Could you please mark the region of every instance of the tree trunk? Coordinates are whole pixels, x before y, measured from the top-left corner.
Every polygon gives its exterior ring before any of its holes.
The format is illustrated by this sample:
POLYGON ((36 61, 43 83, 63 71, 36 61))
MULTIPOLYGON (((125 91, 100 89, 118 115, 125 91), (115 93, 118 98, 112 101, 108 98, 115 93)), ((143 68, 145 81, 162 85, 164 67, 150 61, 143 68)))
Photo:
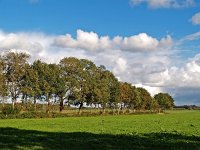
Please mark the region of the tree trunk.
POLYGON ((106 105, 102 104, 103 108, 102 106, 103 110, 103 112, 101 113, 105 114, 105 106, 106 105))
POLYGON ((46 113, 48 114, 49 113, 49 109, 50 105, 49 96, 46 96, 47 104, 46 113))
POLYGON ((123 104, 121 102, 120 106, 120 110, 123 110, 123 104))
POLYGON ((82 113, 81 112, 81 108, 83 107, 83 102, 80 102, 80 104, 78 114, 82 113))
POLYGON ((37 108, 36 100, 36 96, 34 96, 34 108, 35 112, 37 108))
POLYGON ((15 108, 16 98, 13 98, 12 101, 12 109, 14 109, 15 108))
POLYGON ((64 102, 63 98, 59 98, 61 99, 60 104, 60 111, 61 113, 64 108, 64 103, 62 102, 64 102))
POLYGON ((45 108, 44 105, 45 107, 44 102, 43 100, 42 107, 43 112, 45 112, 45 108))
POLYGON ((50 111, 50 101, 48 99, 47 108, 47 113, 51 112, 50 111))
POLYGON ((12 101, 12 109, 14 109, 15 105, 14 101, 12 101))
POLYGON ((120 113, 121 107, 121 103, 118 107, 118 116, 120 113))
POLYGON ((26 110, 28 110, 28 103, 27 98, 27 94, 25 94, 25 100, 26 106, 26 110))
POLYGON ((2 99, 2 106, 4 109, 4 104, 5 98, 4 96, 2 99))
POLYGON ((97 104, 95 103, 94 102, 95 108, 95 112, 98 112, 97 104))

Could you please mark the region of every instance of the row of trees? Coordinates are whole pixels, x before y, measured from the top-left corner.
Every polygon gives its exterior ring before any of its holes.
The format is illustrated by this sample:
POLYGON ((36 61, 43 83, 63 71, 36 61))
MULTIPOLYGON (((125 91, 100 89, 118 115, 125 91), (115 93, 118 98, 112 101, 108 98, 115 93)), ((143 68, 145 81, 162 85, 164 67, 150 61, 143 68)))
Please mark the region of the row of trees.
POLYGON ((144 109, 169 108, 173 106, 173 98, 169 94, 159 93, 152 98, 148 91, 143 88, 137 88, 128 83, 119 82, 115 76, 103 66, 97 66, 92 62, 86 59, 79 59, 72 57, 62 59, 59 64, 48 64, 40 60, 36 60, 32 63, 28 63, 29 55, 23 53, 7 52, 0 56, 0 95, 3 105, 6 98, 10 97, 12 101, 12 106, 14 109, 17 99, 20 99, 24 103, 31 100, 35 105, 35 110, 38 101, 45 100, 48 106, 46 111, 49 112, 49 108, 51 101, 58 102, 60 107, 60 111, 62 111, 64 107, 64 101, 68 102, 72 102, 76 105, 79 105, 79 110, 82 108, 84 103, 92 106, 100 104, 103 109, 106 107, 115 107, 119 105, 122 110, 122 108, 137 109, 144 109))

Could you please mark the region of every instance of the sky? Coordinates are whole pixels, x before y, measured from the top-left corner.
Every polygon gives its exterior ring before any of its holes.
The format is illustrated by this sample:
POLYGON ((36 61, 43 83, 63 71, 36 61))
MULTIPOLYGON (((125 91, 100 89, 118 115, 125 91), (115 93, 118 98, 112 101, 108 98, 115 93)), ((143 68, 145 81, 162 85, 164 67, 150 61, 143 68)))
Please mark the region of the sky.
POLYGON ((129 82, 136 86, 145 88, 153 95, 159 92, 168 92, 174 97, 176 105, 193 104, 200 105, 200 0, 84 0, 0 0, 0 53, 8 50, 28 52, 31 56, 30 61, 40 59, 48 63, 59 63, 59 60, 65 57, 75 57, 88 59, 93 61, 98 65, 103 64, 108 69, 113 72, 120 81, 129 82))

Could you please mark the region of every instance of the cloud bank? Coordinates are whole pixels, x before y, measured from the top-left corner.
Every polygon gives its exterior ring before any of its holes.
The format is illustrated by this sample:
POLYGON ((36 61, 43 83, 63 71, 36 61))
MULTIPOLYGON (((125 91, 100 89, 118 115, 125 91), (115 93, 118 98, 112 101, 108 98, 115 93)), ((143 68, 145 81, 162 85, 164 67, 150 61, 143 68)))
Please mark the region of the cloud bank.
POLYGON ((200 90, 200 54, 196 54, 193 58, 188 59, 185 63, 179 63, 184 61, 178 57, 177 50, 177 45, 181 45, 183 41, 199 40, 199 33, 195 33, 184 37, 178 40, 174 40, 171 36, 167 35, 160 39, 151 36, 146 33, 141 33, 127 37, 116 36, 112 38, 108 36, 100 36, 94 32, 87 32, 79 29, 75 38, 71 34, 61 35, 48 35, 41 33, 30 33, 26 32, 8 33, 0 31, 0 51, 2 52, 6 50, 21 51, 28 52, 31 56, 31 60, 40 59, 49 63, 57 63, 64 57, 70 57, 70 56, 89 59, 93 61, 98 65, 103 64, 110 70, 122 81, 126 81, 138 86, 142 86, 148 89, 153 95, 160 91, 169 92, 175 97, 177 104, 200 104, 200 100, 198 99, 200 96, 196 91, 200 90), (191 101, 184 99, 191 96, 191 101), (182 94, 187 95, 183 98, 182 94))

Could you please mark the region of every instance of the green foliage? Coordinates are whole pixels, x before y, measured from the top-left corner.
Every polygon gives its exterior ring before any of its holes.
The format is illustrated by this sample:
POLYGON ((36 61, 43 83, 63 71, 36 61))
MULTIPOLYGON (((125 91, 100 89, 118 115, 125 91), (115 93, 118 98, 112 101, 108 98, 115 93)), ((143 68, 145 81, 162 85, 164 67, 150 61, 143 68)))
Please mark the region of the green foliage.
POLYGON ((65 81, 71 96, 75 97, 75 99, 79 101, 80 106, 81 106, 83 102, 87 102, 87 104, 95 103, 96 104, 100 104, 104 107, 106 103, 110 102, 114 103, 117 99, 118 93, 117 88, 118 90, 118 82, 117 80, 111 72, 107 70, 102 66, 98 67, 92 62, 88 60, 84 59, 79 59, 71 57, 69 58, 65 58, 60 61, 60 65, 62 69, 62 75, 67 77, 65 81))
POLYGON ((151 109, 151 104, 153 100, 150 94, 146 89, 142 88, 137 88, 138 91, 141 98, 141 100, 140 105, 141 109, 147 109, 147 110, 151 109))
MULTIPOLYGON (((43 62, 40 60, 35 60, 31 65, 27 62, 29 55, 22 53, 7 52, 0 57, 0 97, 2 97, 2 104, 4 105, 6 96, 11 95, 13 110, 17 99, 21 98, 23 104, 33 103, 35 112, 37 108, 37 102, 39 99, 43 103, 47 102, 46 112, 49 113, 51 108, 51 102, 60 103, 60 111, 64 110, 64 102, 71 103, 76 103, 79 107, 79 112, 82 108, 84 103, 88 105, 100 105, 104 113, 107 106, 108 107, 118 109, 118 113, 120 115, 119 104, 123 114, 126 111, 123 109, 140 110, 156 110, 161 104, 163 109, 172 107, 173 105, 172 99, 169 95, 159 96, 159 95, 152 98, 148 91, 143 88, 137 88, 129 83, 119 82, 112 72, 106 69, 106 67, 101 65, 97 67, 92 61, 85 59, 80 59, 73 57, 66 57, 61 60, 59 64, 50 64, 43 62)), ((30 109, 26 105, 26 110, 30 109)))
POLYGON ((28 96, 29 98, 34 97, 40 94, 39 84, 39 80, 38 73, 36 70, 34 70, 33 66, 31 66, 28 64, 26 64, 25 67, 25 72, 23 76, 20 88, 20 90, 23 95, 22 99, 26 101, 27 101, 28 96))
POLYGON ((7 116, 8 115, 15 115, 20 113, 21 109, 20 107, 16 107, 14 108, 10 106, 6 106, 2 108, 2 113, 7 116))
POLYGON ((0 114, 0 119, 6 119, 6 115, 5 115, 1 113, 0 114))
POLYGON ((134 87, 129 83, 125 83, 127 82, 123 83, 121 81, 120 86, 120 98, 121 102, 122 102, 126 104, 131 104, 129 105, 134 104, 135 100, 135 92, 134 94, 135 87, 134 87))
POLYGON ((16 103, 16 99, 18 98, 20 94, 20 90, 22 79, 25 73, 25 67, 27 63, 27 61, 29 57, 30 56, 25 53, 19 53, 9 52, 4 55, 3 55, 2 59, 5 65, 4 69, 6 80, 11 97, 12 98, 13 108, 14 110, 14 104, 16 103))
POLYGON ((6 65, 2 58, 0 56, 0 95, 2 98, 2 103, 4 103, 4 99, 8 94, 8 87, 6 83, 6 77, 4 72, 5 66, 6 65))
POLYGON ((169 109, 173 107, 174 105, 174 101, 172 97, 167 93, 159 93, 154 96, 155 99, 161 107, 163 109, 169 109))

